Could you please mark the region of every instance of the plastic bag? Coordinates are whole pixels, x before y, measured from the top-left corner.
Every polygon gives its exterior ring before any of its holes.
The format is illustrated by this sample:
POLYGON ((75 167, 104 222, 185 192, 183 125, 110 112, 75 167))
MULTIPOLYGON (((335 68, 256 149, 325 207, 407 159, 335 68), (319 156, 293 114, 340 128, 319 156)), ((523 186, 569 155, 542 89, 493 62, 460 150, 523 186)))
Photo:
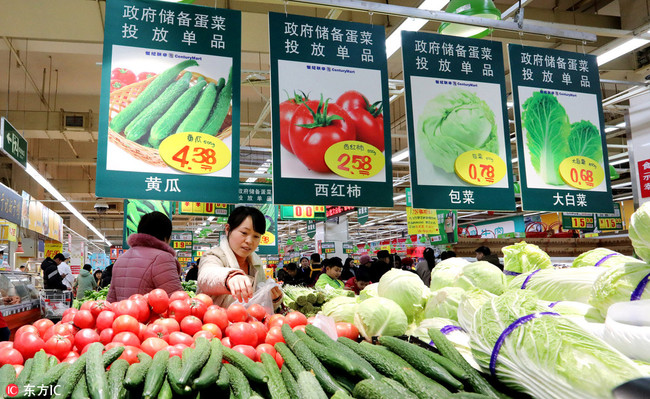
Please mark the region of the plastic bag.
POLYGON ((256 290, 253 295, 251 299, 246 302, 242 302, 236 301, 236 303, 240 303, 246 308, 247 308, 254 304, 259 304, 266 310, 267 314, 274 314, 274 308, 271 291, 276 287, 281 287, 275 280, 271 279, 267 279, 266 281, 261 283, 257 285, 256 290))
POLYGON ((633 359, 646 361, 650 361, 650 348, 647 344, 650 340, 650 300, 639 300, 641 301, 624 302, 613 304, 608 310, 603 337, 603 340, 624 354, 633 359))
POLYGON ((331 318, 320 313, 315 316, 314 321, 312 324, 320 329, 324 332, 331 338, 335 341, 338 337, 336 328, 335 319, 331 318))

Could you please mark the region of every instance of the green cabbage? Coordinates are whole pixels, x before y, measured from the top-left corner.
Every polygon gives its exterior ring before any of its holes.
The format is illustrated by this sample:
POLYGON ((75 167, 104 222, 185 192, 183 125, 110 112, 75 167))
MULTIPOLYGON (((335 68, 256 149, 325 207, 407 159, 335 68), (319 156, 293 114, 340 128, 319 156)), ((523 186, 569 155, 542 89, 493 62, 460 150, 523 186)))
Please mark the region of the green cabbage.
POLYGON ((504 271, 507 271, 517 273, 524 273, 531 272, 538 269, 544 269, 552 267, 551 257, 535 244, 529 244, 522 240, 521 242, 501 248, 504 255, 504 271))
POLYGON ((538 174, 545 183, 553 185, 565 185, 559 173, 560 163, 566 158, 571 156, 567 142, 571 129, 568 116, 564 108, 553 94, 535 92, 522 105, 523 110, 521 116, 523 126, 526 130, 527 145, 530 153, 531 163, 538 174))
MULTIPOLYGON (((591 299, 589 303, 600 311, 603 317, 606 317, 608 308, 614 303, 630 301, 633 292, 639 284, 650 272, 650 265, 636 261, 624 263, 614 267, 606 268, 594 284, 591 293, 591 299)), ((642 292, 639 299, 650 299, 650 284, 648 284, 642 292)))
POLYGON ((629 230, 629 235, 636 254, 646 262, 650 262, 650 202, 645 202, 632 214, 629 230))
POLYGON ((596 266, 597 262, 601 262, 597 267, 609 267, 624 263, 637 261, 643 263, 643 262, 634 258, 627 256, 606 248, 597 248, 583 253, 574 259, 572 263, 572 267, 577 268, 575 267, 596 266), (611 256, 604 260, 602 260, 608 256, 611 256))
POLYGON ((358 303, 359 302, 366 300, 370 298, 378 297, 378 284, 374 283, 376 284, 370 284, 363 289, 360 293, 357 299, 358 303))
POLYGON ((411 272, 398 269, 392 269, 382 276, 378 284, 378 296, 390 299, 399 305, 404 311, 410 321, 414 320, 424 309, 429 291, 417 274, 411 272))
POLYGON ((322 313, 326 316, 332 317, 337 322, 344 322, 353 323, 355 310, 356 310, 357 302, 356 298, 339 296, 325 303, 322 307, 322 313))
POLYGON ((568 139, 569 150, 572 156, 583 156, 589 158, 598 162, 602 161, 603 155, 600 132, 599 128, 588 121, 582 120, 582 121, 571 124, 571 132, 568 139))
POLYGON ((430 287, 432 291, 438 290, 447 287, 458 287, 466 290, 470 290, 474 288, 480 288, 495 294, 499 294, 503 293, 506 285, 505 276, 499 268, 488 262, 480 261, 472 263, 466 263, 457 262, 446 264, 441 268, 439 264, 432 270, 430 287))
POLYGON ((426 319, 437 317, 457 320, 458 316, 457 315, 458 307, 465 290, 457 287, 445 287, 439 290, 431 292, 422 317, 426 319))
POLYGON ((428 160, 434 165, 443 169, 448 173, 453 173, 456 158, 463 153, 472 150, 483 150, 499 154, 497 131, 494 114, 486 102, 470 91, 458 88, 454 88, 428 101, 418 121, 417 135, 420 143, 428 160))
POLYGON ((516 277, 509 282, 508 288, 513 289, 521 289, 525 280, 530 276, 526 284, 525 290, 534 292, 540 299, 548 301, 573 301, 585 303, 589 303, 593 287, 600 275, 608 269, 590 266, 592 267, 556 269, 544 269, 537 272, 526 273, 516 277))
MULTIPOLYGON (((593 398, 612 398, 611 390, 621 384, 644 375, 642 370, 631 360, 575 323, 561 316, 543 315, 519 325, 505 339, 498 353, 496 364, 496 374, 498 379, 507 385, 527 393, 536 398, 576 399, 593 398)), ((479 308, 462 306, 458 309, 468 313, 459 316, 463 328, 468 331, 474 356, 483 369, 488 370, 492 353, 496 343, 501 334, 518 319, 536 313, 549 311, 531 292, 514 290, 484 302, 479 308)))
POLYGON ((368 340, 371 340, 372 336, 399 336, 404 334, 408 327, 407 316, 399 305, 389 299, 380 297, 368 299, 358 304, 354 317, 354 324, 358 329, 361 335, 368 340))
POLYGON ((567 301, 551 302, 539 301, 547 306, 553 305, 551 308, 553 312, 557 312, 563 316, 575 321, 594 323, 604 323, 605 319, 596 308, 588 304, 574 301, 567 301))

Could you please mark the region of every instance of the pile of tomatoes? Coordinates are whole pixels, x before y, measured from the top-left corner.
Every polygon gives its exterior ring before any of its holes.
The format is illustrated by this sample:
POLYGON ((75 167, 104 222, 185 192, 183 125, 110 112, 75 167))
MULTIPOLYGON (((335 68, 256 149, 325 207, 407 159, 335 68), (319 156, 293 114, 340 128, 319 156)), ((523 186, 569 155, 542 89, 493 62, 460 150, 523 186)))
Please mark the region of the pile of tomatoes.
MULTIPOLYGON (((247 309, 240 304, 234 304, 226 309, 213 304, 212 299, 203 293, 191 299, 185 291, 178 291, 169 296, 163 289, 156 289, 145 295, 134 295, 127 299, 113 303, 102 300, 84 302, 79 310, 72 308, 65 312, 61 321, 55 324, 50 319, 41 319, 30 325, 24 325, 17 330, 13 342, 0 342, 0 366, 7 364, 19 366, 41 349, 63 362, 74 362, 94 342, 102 342, 107 350, 117 346, 124 346, 125 350, 120 357, 132 364, 138 362, 137 353, 144 352, 153 357, 158 350, 166 349, 173 356, 181 356, 184 348, 193 347, 196 337, 220 339, 223 344, 240 352, 255 361, 260 361, 261 353, 268 353, 274 357, 279 366, 284 362, 274 348, 275 342, 284 342, 281 332, 281 324, 289 324, 294 330, 303 329, 311 321, 300 312, 291 312, 286 315, 277 314, 269 315, 262 306, 254 304, 247 309)), ((353 339, 358 339, 358 330, 351 323, 337 323, 337 334, 353 339)))
POLYGON ((129 69, 125 68, 114 68, 111 73, 110 92, 114 92, 113 91, 136 82, 143 81, 157 74, 150 72, 142 72, 136 75, 134 72, 129 69))

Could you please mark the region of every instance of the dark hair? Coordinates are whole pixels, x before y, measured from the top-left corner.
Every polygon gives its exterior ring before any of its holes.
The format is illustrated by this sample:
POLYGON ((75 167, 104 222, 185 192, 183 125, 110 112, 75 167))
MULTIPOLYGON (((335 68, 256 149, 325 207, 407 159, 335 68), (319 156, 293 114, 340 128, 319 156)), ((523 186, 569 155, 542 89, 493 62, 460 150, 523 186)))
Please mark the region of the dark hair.
POLYGON ((319 254, 317 253, 315 253, 311 255, 311 261, 315 263, 317 263, 321 262, 321 258, 319 254))
POLYGON ((329 261, 329 266, 337 266, 342 268, 343 267, 343 263, 341 258, 339 257, 333 257, 328 259, 329 261))
POLYGON ((431 270, 435 267, 435 252, 433 248, 429 247, 423 251, 423 256, 427 263, 428 269, 431 270))
POLYGON ((266 231, 266 220, 264 214, 258 209, 254 207, 246 206, 239 206, 233 210, 233 212, 229 215, 227 223, 231 231, 241 225, 247 217, 251 217, 253 226, 253 230, 258 233, 263 235, 266 231))
POLYGON ((444 260, 454 257, 456 257, 456 253, 453 251, 445 251, 440 254, 440 259, 441 261, 444 260))
POLYGON ((95 276, 97 273, 102 273, 102 270, 98 269, 94 271, 95 276))
POLYGON ((380 259, 388 257, 390 258, 390 254, 389 251, 385 250, 381 250, 377 252, 377 258, 380 259))
POLYGON ((485 246, 479 246, 474 252, 481 253, 486 256, 490 255, 491 254, 491 250, 487 247, 485 246))
POLYGON ((343 266, 344 268, 348 268, 352 267, 351 265, 354 260, 353 258, 349 257, 345 260, 345 262, 343 266))
POLYGON ((296 263, 290 262, 292 263, 289 263, 283 267, 284 269, 292 271, 296 271, 297 270, 297 266, 296 263))
POLYGON ((305 256, 304 256, 302 257, 301 257, 299 262, 302 262, 303 259, 307 259, 309 262, 309 258, 305 256))
POLYGON ((62 253, 57 253, 54 257, 53 259, 58 259, 62 261, 62 262, 65 261, 66 258, 65 257, 62 253))
POLYGON ((90 271, 92 270, 92 266, 89 264, 85 264, 83 267, 84 270, 90 271))
POLYGON ((401 266, 401 258, 399 255, 395 254, 392 256, 393 267, 398 268, 402 267, 401 266))
POLYGON ((355 276, 357 281, 363 281, 367 282, 371 281, 370 273, 369 273, 367 269, 361 268, 360 267, 358 271, 356 271, 356 276, 355 276))
POLYGON ((138 225, 137 233, 148 234, 162 241, 165 241, 171 237, 172 227, 172 223, 169 217, 161 212, 156 211, 143 215, 138 225))

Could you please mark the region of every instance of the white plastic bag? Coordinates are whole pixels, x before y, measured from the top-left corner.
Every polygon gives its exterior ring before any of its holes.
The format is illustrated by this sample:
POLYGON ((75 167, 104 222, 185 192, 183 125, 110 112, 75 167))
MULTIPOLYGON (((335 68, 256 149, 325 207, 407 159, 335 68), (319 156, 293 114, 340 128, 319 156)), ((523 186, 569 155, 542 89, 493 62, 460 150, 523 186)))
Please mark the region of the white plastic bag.
POLYGON ((258 304, 262 306, 266 310, 267 314, 274 314, 274 309, 271 291, 276 287, 280 287, 275 280, 271 279, 267 279, 266 281, 261 283, 257 285, 256 290, 253 295, 251 299, 246 302, 241 302, 237 301, 235 302, 240 303, 246 308, 247 308, 254 304, 258 304))
POLYGON ((336 340, 338 336, 337 335, 335 320, 331 318, 320 313, 315 316, 314 321, 312 324, 320 329, 324 332, 331 338, 334 340, 336 340))
POLYGON ((650 340, 650 300, 640 300, 638 301, 624 302, 613 304, 608 310, 603 336, 603 340, 624 354, 633 359, 646 361, 650 361, 650 346, 647 345, 650 340))

